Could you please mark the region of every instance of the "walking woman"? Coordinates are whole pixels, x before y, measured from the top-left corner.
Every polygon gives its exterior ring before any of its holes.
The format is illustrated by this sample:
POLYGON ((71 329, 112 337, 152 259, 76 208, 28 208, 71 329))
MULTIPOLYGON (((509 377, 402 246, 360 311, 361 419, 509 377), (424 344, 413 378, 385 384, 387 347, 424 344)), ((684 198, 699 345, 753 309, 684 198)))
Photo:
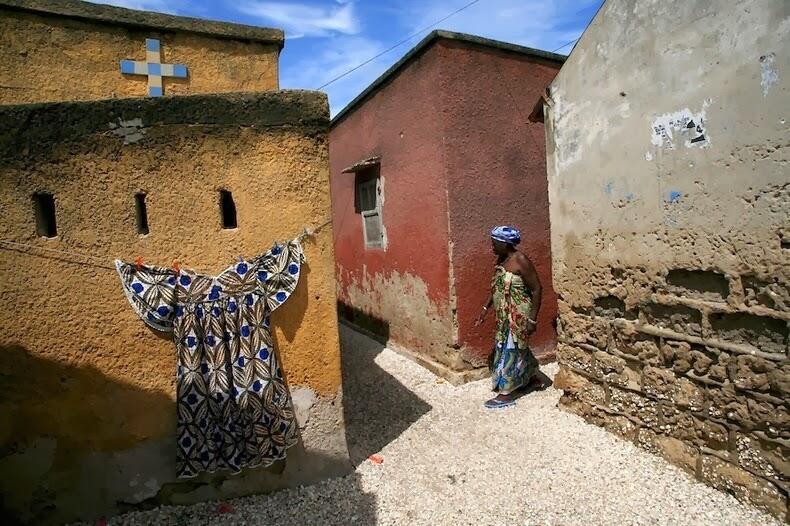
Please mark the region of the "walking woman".
POLYGON ((515 249, 521 240, 519 229, 507 226, 498 226, 491 231, 493 250, 497 259, 490 295, 476 323, 480 325, 485 319, 489 309, 493 305, 496 317, 495 345, 490 362, 492 377, 492 388, 498 395, 485 403, 486 408, 503 408, 514 404, 520 390, 524 390, 533 381, 537 381, 542 387, 545 383, 540 378, 549 379, 540 373, 538 361, 529 349, 528 338, 536 329, 536 318, 541 304, 541 285, 533 265, 527 256, 515 249))

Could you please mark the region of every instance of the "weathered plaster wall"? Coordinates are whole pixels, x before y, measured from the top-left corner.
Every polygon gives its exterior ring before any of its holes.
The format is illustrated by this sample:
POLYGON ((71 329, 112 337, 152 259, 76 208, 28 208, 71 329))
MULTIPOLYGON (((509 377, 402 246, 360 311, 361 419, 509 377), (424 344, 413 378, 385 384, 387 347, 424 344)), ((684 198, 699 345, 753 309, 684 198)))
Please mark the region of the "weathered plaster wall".
POLYGON ((6 310, 0 321, 0 489, 2 512, 31 523, 58 522, 115 513, 132 507, 229 497, 314 481, 350 469, 343 431, 332 234, 329 227, 304 244, 308 261, 295 294, 272 316, 276 339, 303 430, 303 444, 292 450, 285 462, 234 477, 218 474, 183 482, 175 481, 174 344, 150 331, 129 305, 112 265, 113 258, 132 260, 139 255, 147 262, 169 266, 173 260, 208 273, 219 272, 241 255, 252 256, 308 227, 323 223, 330 215, 328 179, 328 106, 324 95, 312 92, 271 92, 267 94, 200 96, 0 107, 0 181, 2 185, 0 239, 37 246, 16 252, 0 242, 0 298, 6 310), (38 191, 53 192, 56 201, 58 238, 37 238, 31 195, 38 191), (221 229, 217 190, 231 190, 238 210, 238 229, 221 229), (141 237, 135 230, 134 193, 146 191, 150 233, 141 237), (98 255, 98 260, 84 260, 43 249, 98 255), (119 120, 127 124, 139 119, 137 133, 120 133, 119 120))
POLYGON ((56 3, 52 0, 25 2, 0 0, 0 104, 6 104, 133 97, 141 97, 147 95, 147 76, 125 75, 120 72, 120 60, 145 60, 145 38, 153 38, 161 40, 162 62, 188 65, 188 79, 164 79, 164 94, 169 95, 277 90, 278 86, 278 55, 283 42, 281 31, 158 15, 69 0, 56 3), (46 9, 54 9, 61 4, 57 12, 47 13, 46 9), (30 9, 19 9, 20 4, 28 4, 30 9))
POLYGON ((448 193, 455 297, 457 305, 458 343, 468 356, 484 360, 491 350, 494 327, 494 315, 478 328, 473 325, 489 292, 495 258, 492 252, 489 231, 495 225, 510 224, 521 228, 523 241, 519 247, 534 263, 544 288, 537 330, 529 343, 539 355, 553 352, 556 342, 555 320, 557 313, 556 296, 552 288, 549 219, 543 124, 529 122, 528 115, 559 69, 562 63, 539 60, 520 54, 460 43, 452 40, 441 40, 436 50, 442 65, 441 88, 444 125, 443 144, 448 193))
POLYGON ((458 353, 450 347, 454 338, 450 300, 447 204, 440 138, 443 130, 439 111, 439 69, 436 55, 427 53, 414 61, 363 105, 331 128, 330 161, 334 232, 340 302, 380 321, 380 327, 394 344, 413 351, 426 358, 457 368, 458 353), (373 155, 381 155, 380 175, 383 181, 383 223, 386 230, 387 243, 385 249, 365 249, 361 217, 354 209, 354 175, 341 173, 344 168, 373 155))
POLYGON ((606 3, 551 86, 552 105, 547 111, 548 163, 554 283, 560 299, 560 375, 556 383, 565 390, 561 405, 669 459, 700 479, 784 517, 787 510, 789 421, 788 344, 790 253, 788 164, 790 153, 788 140, 790 13, 784 0, 753 0, 741 2, 611 0, 606 3))

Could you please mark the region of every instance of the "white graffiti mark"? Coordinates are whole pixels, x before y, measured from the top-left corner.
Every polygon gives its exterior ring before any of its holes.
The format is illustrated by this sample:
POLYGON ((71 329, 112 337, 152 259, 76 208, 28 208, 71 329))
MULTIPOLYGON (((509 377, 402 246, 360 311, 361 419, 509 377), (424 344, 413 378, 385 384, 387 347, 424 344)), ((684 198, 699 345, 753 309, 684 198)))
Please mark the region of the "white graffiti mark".
POLYGON ((137 142, 142 139, 145 134, 141 117, 125 121, 119 118, 118 123, 110 122, 109 126, 113 133, 123 139, 125 145, 132 144, 137 142))
POLYGON ((770 53, 760 57, 761 69, 761 85, 764 97, 766 97, 770 88, 779 81, 778 71, 774 67, 775 53, 770 53))
POLYGON ((697 114, 686 108, 675 112, 663 114, 654 120, 651 127, 651 143, 657 147, 662 147, 668 150, 674 150, 678 144, 683 144, 686 148, 697 147, 707 147, 710 143, 706 128, 706 111, 711 101, 708 99, 703 102, 702 108, 697 114))
POLYGON ((653 160, 653 156, 651 152, 649 151, 648 150, 645 154, 645 160, 647 161, 651 161, 653 160))

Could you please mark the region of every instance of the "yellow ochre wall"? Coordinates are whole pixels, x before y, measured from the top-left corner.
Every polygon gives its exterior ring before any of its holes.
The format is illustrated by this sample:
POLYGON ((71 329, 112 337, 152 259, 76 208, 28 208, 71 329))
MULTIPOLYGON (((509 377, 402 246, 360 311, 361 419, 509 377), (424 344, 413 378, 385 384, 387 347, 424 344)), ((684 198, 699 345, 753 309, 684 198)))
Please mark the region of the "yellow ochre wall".
POLYGON ((120 60, 145 61, 145 38, 160 39, 163 63, 185 64, 188 69, 188 79, 163 78, 164 95, 278 90, 278 57, 283 44, 283 33, 279 30, 243 26, 134 11, 73 0, 43 0, 21 1, 0 0, 0 104, 18 104, 40 102, 136 97, 147 96, 147 76, 120 73, 120 60))
POLYGON ((284 468, 256 470, 226 481, 221 474, 184 484, 175 481, 175 344, 146 327, 128 303, 115 270, 87 265, 88 260, 44 250, 59 250, 99 256, 89 262, 111 267, 115 257, 131 262, 139 255, 148 263, 169 267, 175 258, 184 266, 215 275, 243 255, 249 258, 330 218, 328 178, 328 107, 325 94, 281 91, 268 93, 135 99, 0 107, 0 185, 0 239, 34 245, 37 249, 0 250, 0 396, 0 511, 39 524, 112 514, 139 503, 187 502, 233 496, 314 481, 348 470, 340 392, 341 379, 331 226, 304 242, 307 260, 299 285, 287 303, 273 314, 274 333, 291 392, 300 392, 297 403, 304 444, 290 453, 284 468), (54 240, 37 237, 31 194, 39 190, 55 195, 58 235, 54 240), (218 190, 231 190, 237 208, 238 229, 221 228, 218 190), (134 194, 146 192, 150 235, 142 236, 136 232, 134 194))

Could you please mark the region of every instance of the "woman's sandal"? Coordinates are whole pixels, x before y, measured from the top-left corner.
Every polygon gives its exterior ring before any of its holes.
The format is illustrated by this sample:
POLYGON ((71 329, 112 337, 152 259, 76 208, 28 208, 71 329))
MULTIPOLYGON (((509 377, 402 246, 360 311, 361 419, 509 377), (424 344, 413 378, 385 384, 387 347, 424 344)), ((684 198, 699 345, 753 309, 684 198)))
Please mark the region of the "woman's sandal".
POLYGON ((515 400, 512 399, 504 401, 495 398, 484 402, 484 406, 489 409, 498 409, 508 407, 516 404, 515 400))

